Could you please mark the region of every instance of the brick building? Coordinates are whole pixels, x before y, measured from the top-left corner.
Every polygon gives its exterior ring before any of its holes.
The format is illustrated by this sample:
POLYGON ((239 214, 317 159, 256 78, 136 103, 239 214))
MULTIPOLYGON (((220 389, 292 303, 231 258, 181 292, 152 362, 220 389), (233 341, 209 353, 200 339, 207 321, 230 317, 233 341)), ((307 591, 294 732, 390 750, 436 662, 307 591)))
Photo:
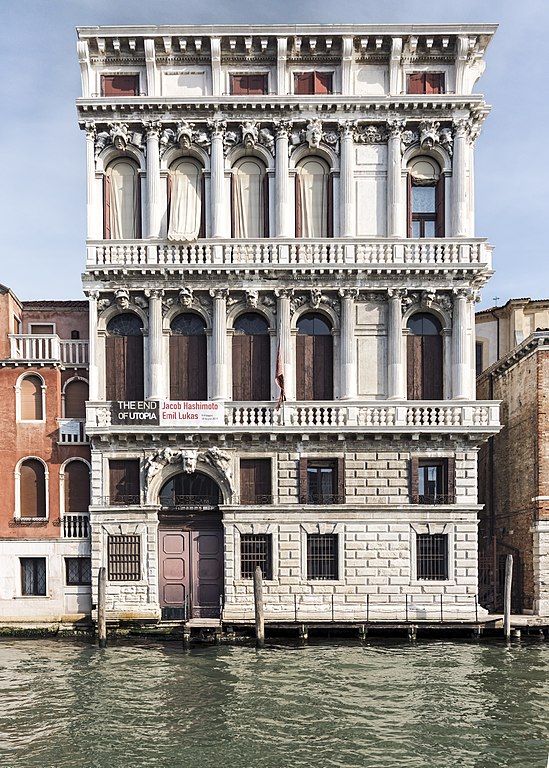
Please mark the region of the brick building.
POLYGON ((524 610, 547 616, 549 612, 549 429, 548 415, 549 381, 549 300, 512 299, 502 307, 497 307, 477 313, 476 321, 479 364, 483 367, 477 381, 477 396, 501 401, 502 430, 482 447, 479 459, 479 497, 485 506, 480 516, 479 539, 481 558, 481 593, 487 605, 501 609, 505 558, 508 553, 514 556, 513 591, 513 608, 517 611, 524 610))
POLYGON ((76 104, 87 147, 87 249, 84 289, 90 301, 90 391, 86 427, 92 441, 92 572, 106 566, 108 619, 219 618, 232 623, 253 618, 252 572, 263 567, 266 620, 473 620, 483 612, 477 602, 477 451, 499 427, 497 403, 475 400, 474 300, 491 273, 491 247, 474 233, 473 150, 488 106, 472 88, 484 69, 483 54, 495 31, 494 25, 314 25, 282 26, 94 27, 77 29, 83 95, 76 104))
POLYGON ((0 506, 0 612, 3 623, 75 621, 89 615, 91 607, 90 537, 88 512, 90 481, 90 451, 85 432, 85 403, 88 397, 87 366, 88 306, 86 301, 22 302, 6 287, 0 286, 0 486, 2 490, 0 506))

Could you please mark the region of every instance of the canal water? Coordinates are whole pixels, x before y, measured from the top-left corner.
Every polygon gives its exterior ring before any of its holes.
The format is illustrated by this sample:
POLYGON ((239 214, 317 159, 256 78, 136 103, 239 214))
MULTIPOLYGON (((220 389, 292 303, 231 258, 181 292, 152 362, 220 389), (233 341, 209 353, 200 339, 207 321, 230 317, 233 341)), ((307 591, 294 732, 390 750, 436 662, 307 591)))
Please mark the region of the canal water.
POLYGON ((302 647, 270 646, 258 651, 251 647, 222 646, 196 648, 186 652, 177 644, 119 644, 100 650, 90 645, 50 640, 0 641, 0 766, 34 768, 289 768, 311 766, 318 768, 503 768, 547 768, 549 747, 549 644, 526 641, 508 648, 500 643, 449 642, 329 642, 302 647))

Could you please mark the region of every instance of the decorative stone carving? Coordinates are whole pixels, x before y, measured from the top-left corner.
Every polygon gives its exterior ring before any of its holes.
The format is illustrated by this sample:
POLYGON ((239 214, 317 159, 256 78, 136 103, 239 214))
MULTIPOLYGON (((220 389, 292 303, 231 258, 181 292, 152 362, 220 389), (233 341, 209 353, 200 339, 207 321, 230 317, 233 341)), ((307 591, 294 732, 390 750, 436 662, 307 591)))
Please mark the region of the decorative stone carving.
POLYGON ((182 149, 187 151, 191 148, 193 141, 193 133, 194 123, 189 123, 186 119, 178 122, 177 126, 176 141, 182 149))
POLYGON ((227 298, 228 294, 228 289, 226 288, 211 288, 209 291, 210 296, 215 299, 216 298, 227 298))
POLYGON ((293 314, 303 305, 308 301, 308 297, 303 294, 295 296, 291 299, 290 304, 291 309, 293 314))
POLYGON ((118 289, 115 293, 115 302, 120 310, 125 310, 129 308, 130 302, 130 298, 128 290, 124 289, 118 289))
POLYGON ((439 132, 440 122, 433 120, 423 120, 419 126, 419 139, 421 150, 430 150, 433 146, 439 142, 439 132))
POLYGON ((447 152, 451 157, 453 152, 453 138, 451 129, 448 127, 442 127, 439 132, 439 143, 447 152))
POLYGON ((181 305, 186 308, 190 308, 192 306, 194 298, 193 291, 191 288, 186 287, 182 287, 179 291, 178 296, 178 300, 181 305))
POLYGON ((354 136, 356 143, 368 144, 383 143, 386 139, 387 133, 377 126, 371 125, 360 127, 355 133, 354 136))
POLYGON ((259 127, 257 121, 246 121, 240 126, 242 135, 242 142, 247 149, 253 149, 258 141, 259 139, 259 127))
POLYGON ((109 125, 110 130, 109 133, 111 140, 116 149, 123 151, 125 151, 130 140, 129 130, 127 125, 122 123, 114 123, 109 125))
POLYGON ((276 137, 289 137, 293 126, 292 122, 287 120, 276 120, 274 123, 274 129, 276 137))
POLYGON ((249 308, 255 309, 258 307, 259 297, 259 292, 255 290, 246 291, 246 306, 249 308))
POLYGON ((305 131, 305 139, 310 148, 319 148, 323 135, 322 120, 315 118, 307 123, 305 131))
POLYGON ((229 455, 215 446, 199 453, 199 457, 204 463, 208 464, 218 471, 226 480, 230 489, 231 493, 234 493, 234 489, 230 465, 231 461, 229 455))
POLYGON ((263 145, 273 154, 275 150, 275 141, 274 136, 270 130, 266 128, 259 129, 259 142, 263 145))
POLYGON ((387 120, 387 128, 388 136, 392 138, 400 137, 405 129, 406 122, 397 116, 390 116, 387 120))
POLYGON ((133 301, 136 306, 142 309, 146 309, 148 306, 148 302, 144 296, 139 296, 139 295, 134 297, 133 301))

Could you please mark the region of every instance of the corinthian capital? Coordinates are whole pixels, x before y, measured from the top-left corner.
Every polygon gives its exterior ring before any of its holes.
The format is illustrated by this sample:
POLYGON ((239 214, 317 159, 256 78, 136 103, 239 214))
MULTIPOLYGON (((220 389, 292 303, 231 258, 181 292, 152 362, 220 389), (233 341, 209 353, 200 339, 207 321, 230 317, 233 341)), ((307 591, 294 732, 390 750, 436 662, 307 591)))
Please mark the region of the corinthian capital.
POLYGON ((227 124, 225 120, 213 119, 208 119, 208 125, 210 132, 212 138, 217 137, 215 138, 223 137, 225 133, 227 124))
POLYGON ((226 299, 229 293, 227 288, 213 288, 209 290, 210 296, 214 299, 226 299))
POLYGON ((147 138, 158 138, 162 130, 162 123, 159 121, 143 121, 143 125, 147 138))
POLYGON ((276 138, 288 138, 291 132, 293 125, 291 121, 287 120, 276 120, 274 123, 274 129, 276 138))
POLYGON ((339 132, 341 139, 349 139, 354 140, 357 128, 357 121, 347 120, 340 120, 338 124, 339 132))
POLYGON ((406 126, 406 121, 396 116, 392 116, 387 119, 387 133, 390 138, 400 138, 406 126))

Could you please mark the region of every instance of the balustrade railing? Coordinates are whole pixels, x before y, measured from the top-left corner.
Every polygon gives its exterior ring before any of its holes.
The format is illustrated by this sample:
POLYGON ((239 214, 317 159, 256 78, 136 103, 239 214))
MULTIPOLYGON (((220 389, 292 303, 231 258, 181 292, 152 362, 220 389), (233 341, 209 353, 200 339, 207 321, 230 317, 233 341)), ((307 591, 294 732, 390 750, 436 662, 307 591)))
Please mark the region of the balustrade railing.
POLYGON ((87 249, 87 266, 91 268, 99 266, 197 266, 273 266, 284 265, 303 266, 344 265, 387 269, 402 266, 436 269, 442 266, 470 265, 491 268, 492 248, 484 239, 463 239, 455 240, 442 238, 393 240, 377 238, 339 240, 335 239, 312 240, 294 239, 274 240, 201 240, 191 243, 173 243, 165 241, 89 241, 87 249))
POLYGON ((88 364, 88 340, 62 340, 56 334, 46 335, 24 334, 9 334, 11 359, 18 360, 48 362, 60 362, 72 365, 84 366, 88 364))
POLYGON ((81 514, 71 514, 63 516, 62 520, 62 532, 63 538, 88 538, 90 534, 89 516, 81 514))
MULTIPOLYGON (((225 404, 225 429, 241 431, 294 430, 309 430, 336 431, 357 429, 363 431, 394 430, 412 432, 419 430, 436 431, 452 431, 456 429, 477 430, 499 428, 499 404, 491 401, 468 401, 464 403, 448 400, 447 401, 369 402, 354 401, 308 402, 285 402, 279 407, 276 402, 230 402, 225 404)), ((87 403, 87 431, 102 430, 135 430, 135 425, 112 425, 111 402, 87 403)), ((141 426, 144 431, 173 431, 174 426, 141 426)), ((200 431, 218 431, 223 428, 217 426, 196 428, 200 431)))
POLYGON ((68 418, 70 419, 58 419, 57 422, 59 426, 59 443, 64 444, 69 444, 88 443, 89 439, 86 433, 86 424, 84 419, 68 418))

